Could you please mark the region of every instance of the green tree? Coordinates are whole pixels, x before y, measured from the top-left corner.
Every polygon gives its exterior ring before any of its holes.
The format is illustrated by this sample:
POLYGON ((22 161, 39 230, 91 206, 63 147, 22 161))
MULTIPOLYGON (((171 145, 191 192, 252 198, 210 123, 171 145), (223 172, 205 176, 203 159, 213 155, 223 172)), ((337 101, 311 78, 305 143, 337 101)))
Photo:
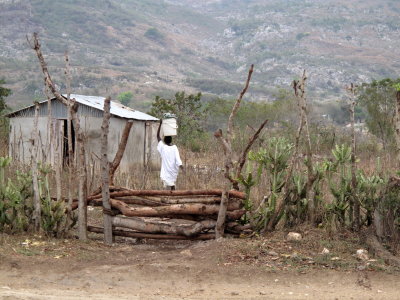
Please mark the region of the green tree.
POLYGON ((151 27, 153 28, 149 28, 144 34, 144 36, 151 40, 158 42, 164 42, 164 36, 162 32, 160 32, 157 28, 151 27))
MULTIPOLYGON (((6 103, 5 98, 11 95, 11 90, 2 86, 4 83, 5 85, 5 80, 1 79, 0 80, 0 138, 3 142, 8 136, 8 119, 4 117, 5 112, 9 109, 6 103)), ((5 149, 0 149, 0 151, 3 150, 5 149)))
POLYGON ((201 101, 201 93, 186 95, 184 91, 176 93, 174 98, 168 99, 157 96, 152 104, 149 114, 159 118, 163 118, 163 113, 172 113, 176 115, 178 128, 178 138, 183 144, 188 145, 191 143, 203 133, 203 122, 205 121, 207 110, 201 101))
MULTIPOLYGON (((290 125, 297 123, 296 104, 294 99, 287 91, 282 89, 277 91, 277 93, 273 95, 274 101, 268 102, 243 101, 235 117, 235 124, 236 128, 244 128, 247 126, 257 127, 266 119, 270 120, 268 126, 273 126, 274 122, 279 122, 284 125, 290 125)), ((221 127, 227 120, 230 114, 235 101, 218 98, 209 102, 209 115, 207 125, 207 130, 214 131, 221 127)))
POLYGON ((0 116, 3 115, 5 111, 8 107, 4 99, 10 95, 11 95, 11 90, 2 86, 4 83, 5 85, 5 80, 1 79, 0 80, 0 116))
POLYGON ((125 92, 123 92, 118 95, 117 98, 123 105, 128 106, 131 101, 132 101, 133 97, 133 93, 129 91, 125 92))
POLYGON ((359 100, 360 105, 366 109, 367 113, 366 124, 370 132, 380 138, 385 148, 393 141, 394 133, 394 125, 393 121, 395 109, 396 94, 396 90, 395 86, 400 83, 400 78, 394 80, 389 78, 378 81, 375 80, 370 83, 365 83, 360 86, 359 93, 360 91, 359 100))

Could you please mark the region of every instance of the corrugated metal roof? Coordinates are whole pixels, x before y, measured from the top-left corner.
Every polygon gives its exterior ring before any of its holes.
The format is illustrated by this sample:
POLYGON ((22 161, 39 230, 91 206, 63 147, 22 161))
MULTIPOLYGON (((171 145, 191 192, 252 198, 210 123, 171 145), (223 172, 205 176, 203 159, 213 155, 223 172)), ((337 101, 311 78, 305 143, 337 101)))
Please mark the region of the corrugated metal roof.
MULTIPOLYGON (((115 116, 122 117, 122 118, 139 120, 150 121, 157 121, 158 119, 152 116, 142 112, 134 110, 119 103, 111 101, 110 113, 115 116)), ((78 103, 103 111, 105 98, 97 96, 90 96, 74 94, 71 94, 70 97, 75 99, 78 103)), ((27 107, 10 113, 5 116, 11 117, 20 111, 25 110, 35 105, 31 105, 27 107)), ((41 104, 47 102, 47 100, 39 102, 41 104)), ((64 97, 67 98, 67 94, 63 94, 64 97)))
MULTIPOLYGON (((119 103, 112 101, 111 100, 111 104, 110 113, 113 115, 128 119, 144 120, 149 121, 157 121, 158 119, 152 116, 142 112, 134 110, 119 103)), ((87 96, 83 95, 71 94, 70 97, 75 99, 78 103, 83 104, 103 111, 104 106, 104 102, 105 98, 96 96, 87 96)), ((66 99, 67 95, 63 94, 66 99)))

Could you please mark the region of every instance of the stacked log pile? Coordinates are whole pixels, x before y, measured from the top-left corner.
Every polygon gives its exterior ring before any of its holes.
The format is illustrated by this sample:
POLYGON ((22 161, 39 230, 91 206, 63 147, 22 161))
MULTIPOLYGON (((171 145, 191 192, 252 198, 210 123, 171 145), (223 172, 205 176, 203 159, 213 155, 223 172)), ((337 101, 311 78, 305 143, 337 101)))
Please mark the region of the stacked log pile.
MULTIPOLYGON (((114 235, 141 238, 172 239, 211 239, 215 237, 214 231, 221 201, 222 190, 178 190, 174 191, 160 190, 133 190, 122 188, 110 187, 110 196, 111 211, 105 212, 113 215, 112 222, 114 235)), ((236 191, 229 191, 230 200, 228 205, 226 231, 232 234, 239 234, 247 228, 237 221, 244 215, 243 202, 246 194, 236 191)), ((102 206, 102 197, 101 192, 87 197, 88 205, 102 206)), ((88 230, 99 233, 103 232, 103 228, 88 225, 88 230)))

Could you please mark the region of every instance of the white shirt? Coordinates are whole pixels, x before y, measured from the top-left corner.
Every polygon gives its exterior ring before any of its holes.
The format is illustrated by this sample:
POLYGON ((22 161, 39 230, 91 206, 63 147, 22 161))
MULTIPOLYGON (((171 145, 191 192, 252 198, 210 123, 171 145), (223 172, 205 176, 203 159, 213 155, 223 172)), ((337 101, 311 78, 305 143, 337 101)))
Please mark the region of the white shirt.
POLYGON ((182 162, 180 158, 178 149, 175 145, 169 146, 165 144, 161 139, 158 144, 157 149, 161 156, 162 162, 161 167, 160 178, 170 186, 174 185, 178 175, 179 170, 179 166, 181 166, 182 162))

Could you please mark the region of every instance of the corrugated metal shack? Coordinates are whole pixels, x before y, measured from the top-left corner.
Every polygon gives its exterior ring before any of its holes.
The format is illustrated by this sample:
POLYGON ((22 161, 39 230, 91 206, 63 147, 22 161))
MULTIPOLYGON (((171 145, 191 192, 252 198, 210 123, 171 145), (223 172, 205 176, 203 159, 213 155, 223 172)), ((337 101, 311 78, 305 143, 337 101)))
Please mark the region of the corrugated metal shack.
MULTIPOLYGON (((157 153, 157 137, 158 119, 147 114, 132 109, 111 101, 111 115, 109 131, 109 143, 108 156, 111 161, 116 154, 123 130, 128 120, 133 120, 133 125, 130 133, 125 152, 118 171, 125 173, 137 171, 138 167, 148 166, 157 168, 161 162, 157 153)), ((39 159, 53 165, 56 152, 65 164, 68 159, 67 107, 54 97, 51 102, 54 145, 50 145, 50 134, 48 128, 48 100, 39 103, 39 116, 38 120, 39 140, 39 159)), ((86 138, 85 147, 89 163, 99 166, 101 143, 101 127, 103 115, 104 97, 77 95, 72 93, 71 98, 75 98, 78 105, 78 116, 86 138)), ((35 112, 35 106, 33 105, 7 115, 10 121, 9 155, 15 160, 23 163, 30 164, 35 112)), ((75 133, 72 127, 72 147, 75 151, 75 133)))

